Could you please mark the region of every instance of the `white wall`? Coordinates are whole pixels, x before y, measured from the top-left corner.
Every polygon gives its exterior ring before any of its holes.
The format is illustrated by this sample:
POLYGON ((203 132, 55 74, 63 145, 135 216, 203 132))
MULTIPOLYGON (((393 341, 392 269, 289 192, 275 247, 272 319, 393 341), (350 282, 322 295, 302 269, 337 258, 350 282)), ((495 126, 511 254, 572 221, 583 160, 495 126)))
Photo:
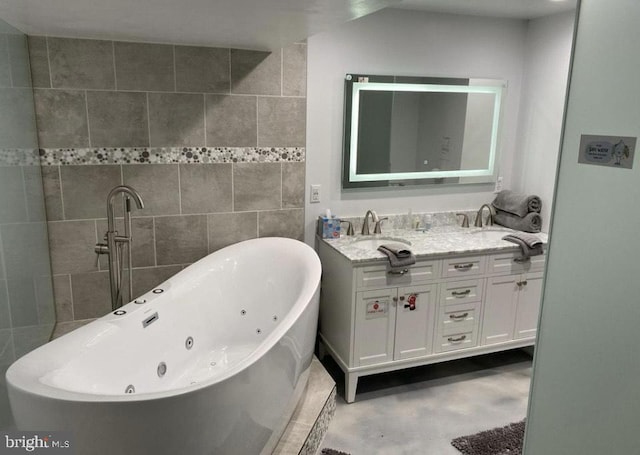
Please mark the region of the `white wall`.
POLYGON ((312 245, 316 219, 327 207, 340 216, 362 216, 369 207, 381 214, 426 211, 476 209, 493 199, 493 185, 434 186, 430 187, 341 191, 341 169, 344 92, 344 75, 350 72, 359 73, 503 79, 509 83, 503 119, 501 168, 506 188, 510 186, 516 140, 527 22, 518 20, 436 14, 388 9, 348 23, 331 31, 308 38, 307 131, 307 167, 306 184, 322 184, 321 204, 308 204, 308 187, 305 210, 305 240, 312 245))
POLYGON ((570 12, 530 21, 526 38, 525 62, 518 137, 519 146, 514 157, 512 188, 516 190, 540 196, 543 202, 542 214, 544 231, 548 231, 556 175, 562 123, 571 49, 573 38, 574 12, 570 12))
POLYGON ((640 89, 638 83, 640 60, 638 45, 640 41, 640 3, 636 0, 581 0, 560 163, 540 326, 534 364, 524 455, 555 454, 570 455, 639 454, 638 425, 640 418, 640 356, 638 351, 640 247, 637 234, 640 218, 640 160, 637 147, 632 170, 578 163, 580 135, 587 134, 640 137, 640 89))

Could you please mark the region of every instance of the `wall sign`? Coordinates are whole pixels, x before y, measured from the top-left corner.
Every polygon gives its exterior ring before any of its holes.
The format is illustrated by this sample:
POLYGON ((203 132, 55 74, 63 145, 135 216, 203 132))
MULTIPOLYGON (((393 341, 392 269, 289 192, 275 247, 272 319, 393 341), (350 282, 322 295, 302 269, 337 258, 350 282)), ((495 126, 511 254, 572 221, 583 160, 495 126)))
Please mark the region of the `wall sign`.
POLYGON ((621 168, 631 169, 633 165, 634 155, 637 137, 607 136, 581 135, 579 156, 578 161, 579 163, 621 168))

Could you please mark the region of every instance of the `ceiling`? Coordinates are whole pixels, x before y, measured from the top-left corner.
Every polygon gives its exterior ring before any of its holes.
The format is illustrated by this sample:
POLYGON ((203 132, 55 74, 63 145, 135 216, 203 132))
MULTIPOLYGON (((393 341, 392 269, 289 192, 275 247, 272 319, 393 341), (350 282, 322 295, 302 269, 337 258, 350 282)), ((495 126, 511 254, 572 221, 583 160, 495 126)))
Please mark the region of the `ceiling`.
POLYGON ((405 9, 473 15, 526 19, 532 19, 576 9, 577 0, 402 0, 396 7, 405 9))
POLYGON ((549 0, 178 0, 0 0, 0 18, 27 34, 51 36, 200 45, 254 49, 272 49, 279 48, 386 7, 442 12, 530 19, 574 8, 576 0, 553 1, 549 0))

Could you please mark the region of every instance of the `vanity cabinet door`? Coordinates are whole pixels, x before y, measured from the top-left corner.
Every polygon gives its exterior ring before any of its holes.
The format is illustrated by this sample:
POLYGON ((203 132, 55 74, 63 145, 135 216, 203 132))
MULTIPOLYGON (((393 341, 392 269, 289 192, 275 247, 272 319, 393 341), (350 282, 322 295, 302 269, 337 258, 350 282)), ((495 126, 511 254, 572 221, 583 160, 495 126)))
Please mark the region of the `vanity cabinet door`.
POLYGON ((518 297, 514 337, 517 339, 530 338, 534 338, 536 334, 538 322, 538 316, 540 307, 542 292, 543 272, 524 274, 518 297))
POLYGON ((514 331, 514 325, 519 289, 520 275, 509 275, 505 276, 489 278, 487 281, 487 290, 484 304, 482 328, 482 345, 487 345, 505 342, 513 339, 514 331))
POLYGON ((542 289, 543 272, 528 273, 489 278, 487 282, 487 292, 484 307, 482 338, 482 345, 487 345, 509 341, 517 339, 535 338, 536 334, 542 289))
POLYGON ((394 338, 396 315, 396 306, 394 302, 397 298, 397 288, 357 292, 356 297, 354 341, 354 366, 368 366, 393 361, 394 338))
POLYGON ((435 316, 436 285, 402 287, 398 289, 398 296, 396 314, 394 360, 399 360, 426 356, 432 354, 432 345, 435 316))

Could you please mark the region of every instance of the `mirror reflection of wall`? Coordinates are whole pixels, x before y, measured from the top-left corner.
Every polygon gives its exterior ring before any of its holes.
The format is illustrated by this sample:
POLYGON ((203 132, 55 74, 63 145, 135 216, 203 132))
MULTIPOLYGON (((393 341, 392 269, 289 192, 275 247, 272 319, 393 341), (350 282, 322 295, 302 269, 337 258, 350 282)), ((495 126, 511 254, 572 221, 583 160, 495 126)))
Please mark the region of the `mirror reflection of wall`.
POLYGON ((361 114, 359 127, 357 133, 359 148, 365 152, 366 159, 358 159, 357 164, 357 172, 361 174, 386 173, 391 171, 391 165, 390 146, 392 134, 393 104, 393 93, 373 91, 362 94, 360 98, 360 108, 361 114))

